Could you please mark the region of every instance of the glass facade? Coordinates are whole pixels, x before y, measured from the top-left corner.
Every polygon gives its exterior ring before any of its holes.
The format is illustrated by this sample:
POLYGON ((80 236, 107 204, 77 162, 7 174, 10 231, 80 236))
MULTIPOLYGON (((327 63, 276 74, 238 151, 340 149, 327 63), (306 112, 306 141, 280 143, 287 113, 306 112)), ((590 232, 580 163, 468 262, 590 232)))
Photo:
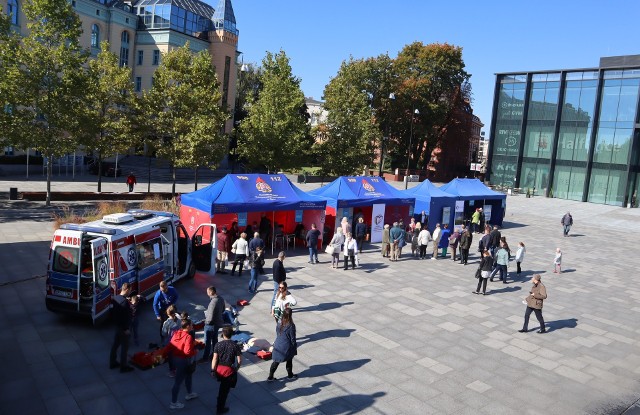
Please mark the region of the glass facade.
POLYGON ((619 69, 599 68, 587 70, 520 74, 499 74, 496 83, 496 100, 494 104, 489 181, 495 185, 525 189, 537 188, 537 193, 559 198, 622 206, 628 203, 637 207, 640 188, 640 133, 637 126, 640 121, 640 61, 637 67, 619 69))
POLYGON ((135 4, 136 13, 139 17, 139 25, 141 29, 170 29, 193 36, 200 32, 204 32, 213 30, 214 26, 212 19, 215 11, 212 7, 205 3, 197 0, 142 0, 135 4))
POLYGON ((19 24, 18 11, 18 5, 17 0, 8 0, 7 7, 7 15, 9 15, 11 24, 17 25, 19 24))

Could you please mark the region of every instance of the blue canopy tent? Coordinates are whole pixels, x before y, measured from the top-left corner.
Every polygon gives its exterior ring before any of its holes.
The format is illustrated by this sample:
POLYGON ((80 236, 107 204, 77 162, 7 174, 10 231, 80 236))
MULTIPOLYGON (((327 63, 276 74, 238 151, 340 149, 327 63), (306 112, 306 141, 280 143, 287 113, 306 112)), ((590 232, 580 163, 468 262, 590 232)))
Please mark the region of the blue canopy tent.
POLYGON ((326 217, 328 225, 332 220, 336 226, 339 217, 347 217, 352 224, 354 217, 363 217, 366 223, 371 226, 371 242, 381 242, 383 224, 401 220, 407 221, 411 215, 411 211, 416 199, 396 189, 379 177, 367 176, 343 176, 320 188, 309 192, 309 194, 321 197, 327 201, 326 217))
POLYGON ((282 233, 292 235, 297 224, 304 222, 310 228, 311 223, 318 223, 318 229, 322 229, 323 213, 326 207, 326 200, 320 197, 307 194, 292 184, 284 174, 229 174, 218 181, 200 190, 181 195, 180 217, 183 223, 187 224, 189 229, 196 228, 199 224, 215 222, 218 227, 229 226, 235 221, 241 230, 259 231, 251 226, 252 223, 264 221, 266 216, 271 231, 267 233, 267 240, 272 234, 272 251, 276 237, 281 231, 275 228, 276 221, 282 228, 282 233))
POLYGON ((483 208, 486 223, 493 225, 502 225, 506 207, 506 195, 502 193, 491 190, 478 179, 463 179, 457 178, 439 188, 454 196, 459 200, 465 201, 464 212, 464 220, 470 219, 473 212, 477 208, 483 208))
MULTIPOLYGON (((433 184, 427 179, 417 186, 403 191, 402 192, 415 198, 414 213, 414 218, 418 221, 422 221, 421 216, 422 210, 429 218, 427 225, 428 230, 432 233, 435 228, 436 223, 448 224, 451 229, 454 227, 456 197, 442 190, 433 184)), ((424 229, 425 224, 422 224, 424 229)))

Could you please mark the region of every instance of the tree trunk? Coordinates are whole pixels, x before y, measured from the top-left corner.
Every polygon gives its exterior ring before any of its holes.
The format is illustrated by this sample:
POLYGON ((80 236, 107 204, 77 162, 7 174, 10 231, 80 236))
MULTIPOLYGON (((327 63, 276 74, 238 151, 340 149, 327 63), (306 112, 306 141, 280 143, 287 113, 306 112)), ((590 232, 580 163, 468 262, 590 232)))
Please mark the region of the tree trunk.
POLYGON ((197 166, 195 167, 194 180, 195 178, 194 190, 197 191, 198 189, 198 173, 199 167, 197 166))
POLYGON ((148 186, 147 193, 150 193, 151 177, 151 158, 150 156, 146 156, 148 157, 148 186))
POLYGON ((97 156, 98 164, 98 183, 97 192, 100 193, 101 193, 102 176, 102 154, 100 153, 98 153, 98 158, 97 156))
POLYGON ((52 170, 53 156, 54 155, 50 154, 46 157, 48 157, 47 170, 47 176, 46 197, 46 201, 45 205, 48 207, 51 203, 51 186, 52 170))
POLYGON ((172 197, 175 197, 176 190, 175 192, 176 184, 176 169, 175 165, 172 165, 172 197))

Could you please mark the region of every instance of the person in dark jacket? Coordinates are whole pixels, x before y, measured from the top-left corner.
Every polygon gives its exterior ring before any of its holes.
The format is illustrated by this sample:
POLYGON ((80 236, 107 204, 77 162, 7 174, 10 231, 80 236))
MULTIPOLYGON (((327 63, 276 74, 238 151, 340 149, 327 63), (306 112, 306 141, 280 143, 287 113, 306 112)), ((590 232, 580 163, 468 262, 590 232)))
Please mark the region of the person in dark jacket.
POLYGON ((309 263, 312 264, 318 263, 318 241, 320 236, 320 232, 314 222, 311 226, 311 229, 307 232, 306 236, 306 240, 307 246, 309 250, 309 263))
POLYGON ((224 271, 227 261, 228 263, 228 256, 231 249, 231 241, 229 235, 228 235, 226 226, 223 226, 221 230, 217 235, 217 273, 223 274, 227 273, 224 271))
POLYGON ((130 337, 131 317, 130 304, 128 298, 131 291, 130 283, 124 283, 121 287, 120 294, 114 296, 112 300, 113 307, 112 312, 113 319, 116 325, 116 329, 110 353, 110 368, 113 369, 120 367, 120 372, 125 373, 134 370, 127 362, 127 356, 130 337), (116 361, 117 351, 120 347, 120 362, 116 361))
POLYGON ((562 217, 561 222, 562 226, 563 224, 563 236, 566 237, 568 236, 570 229, 573 224, 573 220, 571 215, 569 211, 562 217))
POLYGON ((489 248, 491 252, 492 256, 496 257, 495 256, 495 252, 500 246, 501 233, 500 232, 497 225, 494 225, 492 230, 489 235, 489 248))
POLYGON ((367 226, 364 222, 364 217, 359 217, 358 222, 355 227, 355 237, 358 247, 358 252, 362 252, 362 249, 363 243, 366 237, 367 230, 367 226))
POLYGON ((272 354, 273 362, 272 362, 267 380, 272 381, 277 380, 274 376, 276 370, 281 362, 286 362, 287 378, 291 380, 297 379, 298 375, 294 374, 292 362, 297 353, 296 327, 293 321, 291 308, 285 308, 280 321, 276 328, 276 340, 274 341, 272 354))
POLYGON ((229 408, 225 406, 230 389, 234 386, 234 377, 237 382, 237 372, 240 368, 242 363, 242 355, 240 347, 231 338, 233 334, 233 329, 229 326, 225 326, 222 330, 223 340, 217 343, 214 349, 211 372, 221 382, 217 399, 217 414, 222 414, 228 412, 229 408))
POLYGON ((260 234, 256 231, 253 235, 253 239, 249 243, 249 249, 250 255, 256 252, 259 247, 260 250, 259 261, 255 261, 254 265, 258 273, 264 275, 265 273, 263 268, 264 264, 264 253, 265 245, 264 241, 260 238, 260 234))
POLYGON ((274 285, 274 290, 273 297, 270 303, 270 310, 272 305, 274 301, 281 282, 285 281, 287 277, 283 262, 286 256, 284 250, 278 253, 278 257, 274 260, 272 270, 273 268, 273 273, 272 273, 274 285))
POLYGON ((460 252, 461 250, 460 264, 466 265, 468 261, 469 251, 472 244, 473 236, 469 228, 465 228, 460 238, 460 252))
POLYGON ((217 294, 217 289, 213 286, 207 287, 207 294, 210 299, 209 305, 205 311, 204 341, 205 345, 203 356, 200 360, 200 362, 211 362, 211 353, 217 342, 219 329, 223 327, 224 323, 223 315, 225 310, 225 301, 221 296, 217 294))
POLYGON ((448 228, 448 224, 444 224, 440 234, 440 240, 439 238, 438 248, 442 248, 442 257, 446 259, 447 253, 447 249, 449 245, 449 237, 451 233, 451 232, 448 228))
POLYGON ((489 278, 493 265, 493 259, 490 254, 489 251, 485 250, 482 255, 483 255, 479 266, 481 273, 480 277, 478 278, 478 282, 476 290, 472 293, 476 294, 480 294, 480 290, 482 285, 482 295, 486 295, 486 291, 487 281, 489 278))
POLYGON ((485 250, 490 250, 489 244, 490 236, 490 229, 485 227, 484 231, 484 235, 480 239, 478 252, 479 252, 481 256, 485 250))

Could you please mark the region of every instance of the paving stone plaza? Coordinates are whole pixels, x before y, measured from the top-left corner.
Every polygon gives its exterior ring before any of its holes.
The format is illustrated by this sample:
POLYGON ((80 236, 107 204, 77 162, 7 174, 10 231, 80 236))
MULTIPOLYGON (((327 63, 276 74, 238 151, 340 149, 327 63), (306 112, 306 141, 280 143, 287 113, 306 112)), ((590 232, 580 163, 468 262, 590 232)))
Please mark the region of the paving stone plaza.
MULTIPOLYGON (((322 253, 319 265, 308 264, 308 252, 302 247, 288 249, 286 263, 290 291, 299 300, 294 312, 299 348, 293 366, 300 379, 266 383, 270 363, 245 353, 238 384, 229 397, 230 414, 335 414, 639 414, 640 406, 640 260, 633 245, 640 231, 640 210, 521 195, 508 197, 504 234, 512 247, 523 240, 527 250, 521 278, 515 280, 515 263, 509 268, 509 284, 489 283, 487 296, 475 295, 476 248, 467 267, 445 258, 437 261, 412 259, 407 246, 401 261, 392 263, 380 256, 378 245, 366 245, 358 270, 331 269, 329 255, 322 253), (538 322, 532 315, 528 333, 520 333, 525 307, 521 301, 529 293, 531 274, 540 273, 549 293, 543 310, 548 332, 537 335, 538 322), (569 238, 563 238, 560 217, 569 210, 575 221, 569 238), (563 274, 552 273, 555 247, 563 250, 563 274)), ((194 391, 201 395, 177 412, 168 409, 173 379, 167 377, 167 365, 123 374, 108 368, 113 326, 95 326, 48 312, 44 304, 44 278, 52 229, 51 209, 34 202, 0 199, 0 319, 4 326, 0 336, 0 414, 110 414, 214 413, 218 384, 209 374, 208 365, 200 365, 194 376, 194 391)), ((249 275, 202 277, 177 283, 180 307, 199 320, 208 302, 205 289, 212 284, 229 303, 246 298, 252 303, 240 310, 241 331, 273 342, 275 325, 268 311, 273 290, 269 258, 257 295, 247 294, 249 275)), ((148 342, 157 342, 157 324, 149 301, 141 312, 140 347, 131 346, 130 353, 145 349, 148 342)), ((94 191, 95 183, 54 181, 53 190, 94 191)), ((3 180, 1 192, 11 187, 43 191, 46 183, 3 180)), ((103 191, 123 191, 124 183, 105 183, 103 191)), ((167 183, 153 185, 152 191, 171 189, 167 183)), ((193 191, 193 184, 177 186, 179 191, 193 191)), ((473 248, 477 247, 478 235, 474 235, 473 248)), ((302 185, 305 191, 318 185, 302 185)), ((184 401, 184 386, 179 401, 184 401)), ((284 367, 276 375, 284 376, 284 367)))

